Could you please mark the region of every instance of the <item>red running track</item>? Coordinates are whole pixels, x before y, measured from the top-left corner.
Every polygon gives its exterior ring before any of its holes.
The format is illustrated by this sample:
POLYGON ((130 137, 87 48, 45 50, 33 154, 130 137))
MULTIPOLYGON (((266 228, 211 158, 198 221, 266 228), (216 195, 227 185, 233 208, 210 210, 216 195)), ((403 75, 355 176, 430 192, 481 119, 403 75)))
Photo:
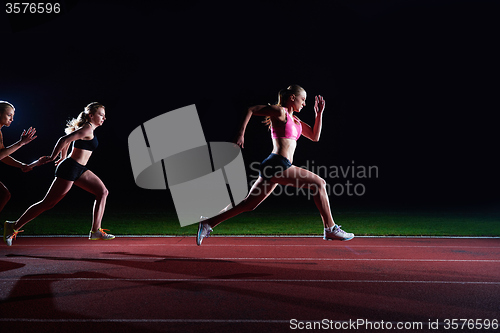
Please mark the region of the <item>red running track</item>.
POLYGON ((415 332, 473 332, 467 328, 455 330, 448 329, 446 319, 500 320, 500 239, 362 238, 347 242, 327 242, 318 237, 264 238, 213 237, 206 239, 201 247, 196 246, 194 237, 150 238, 121 237, 111 241, 91 242, 84 238, 37 238, 19 237, 12 247, 0 246, 0 332, 250 332, 293 332, 315 327, 321 331, 350 326, 350 331, 385 331, 381 328, 414 328, 400 331, 415 332), (439 330, 427 329, 437 321, 439 330))

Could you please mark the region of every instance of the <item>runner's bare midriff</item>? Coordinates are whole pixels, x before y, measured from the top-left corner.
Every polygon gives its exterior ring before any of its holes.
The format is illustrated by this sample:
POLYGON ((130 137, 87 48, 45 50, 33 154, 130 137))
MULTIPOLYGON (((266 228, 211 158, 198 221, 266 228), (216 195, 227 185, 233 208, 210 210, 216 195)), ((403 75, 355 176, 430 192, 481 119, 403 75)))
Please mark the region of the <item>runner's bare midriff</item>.
POLYGON ((273 149, 272 153, 278 154, 286 158, 292 163, 293 163, 293 158, 297 143, 297 141, 292 139, 282 138, 273 138, 273 149))
POLYGON ((77 162, 82 165, 86 165, 92 154, 92 151, 77 148, 73 148, 73 150, 70 156, 73 159, 77 162))

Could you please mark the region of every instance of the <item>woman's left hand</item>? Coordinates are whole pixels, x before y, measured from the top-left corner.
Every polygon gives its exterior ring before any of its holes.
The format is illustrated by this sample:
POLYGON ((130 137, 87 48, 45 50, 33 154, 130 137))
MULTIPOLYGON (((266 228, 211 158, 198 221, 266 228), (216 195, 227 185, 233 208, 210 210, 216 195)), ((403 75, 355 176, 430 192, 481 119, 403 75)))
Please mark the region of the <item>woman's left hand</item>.
POLYGON ((32 170, 34 166, 31 164, 29 165, 25 165, 21 166, 21 171, 24 172, 28 172, 32 170))
POLYGON ((23 145, 27 144, 33 140, 38 136, 35 135, 37 130, 31 127, 26 131, 24 129, 21 135, 21 140, 20 138, 21 145, 23 145))
POLYGON ((55 166, 57 166, 65 159, 62 157, 63 156, 59 157, 59 159, 55 161, 55 166))
POLYGON ((242 148, 244 148, 244 135, 239 134, 234 143, 238 146, 242 148))
POLYGON ((44 156, 40 158, 39 159, 37 162, 37 166, 43 165, 51 161, 51 160, 50 156, 44 156))
POLYGON ((21 167, 22 171, 24 172, 28 172, 30 171, 35 167, 45 164, 50 157, 46 156, 44 156, 33 162, 28 165, 25 165, 21 167))
POLYGON ((318 96, 315 96, 315 101, 314 110, 316 114, 317 115, 321 114, 324 111, 325 107, 325 102, 324 98, 320 95, 316 95, 318 96))

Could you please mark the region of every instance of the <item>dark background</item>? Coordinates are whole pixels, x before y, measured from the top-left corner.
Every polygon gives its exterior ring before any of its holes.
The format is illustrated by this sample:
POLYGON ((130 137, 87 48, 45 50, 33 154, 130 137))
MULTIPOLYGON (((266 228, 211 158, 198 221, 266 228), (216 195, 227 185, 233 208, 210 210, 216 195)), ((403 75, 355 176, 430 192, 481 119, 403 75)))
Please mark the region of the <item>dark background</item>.
MULTIPOLYGON (((299 117, 312 125, 314 121, 314 95, 321 94, 327 100, 322 136, 318 144, 301 137, 293 164, 304 165, 308 161, 327 166, 378 166, 378 178, 349 180, 365 184, 366 195, 331 197, 335 203, 355 206, 420 207, 427 206, 454 208, 496 206, 498 201, 497 115, 498 111, 498 1, 399 1, 313 1, 61 1, 63 12, 58 15, 24 14, 6 15, 3 3, 0 17, 1 45, 0 60, 0 100, 8 100, 16 106, 15 123, 2 129, 6 146, 15 142, 24 128, 35 125, 39 138, 15 153, 14 157, 25 162, 50 154, 68 119, 76 116, 88 102, 99 101, 106 106, 107 121, 95 132, 101 142, 88 165, 110 189, 109 209, 125 211, 134 207, 173 209, 170 193, 138 189, 135 185, 128 156, 127 138, 130 132, 142 123, 165 112, 191 104, 196 104, 207 141, 232 141, 247 105, 275 103, 278 90, 294 83, 302 85, 308 93, 308 104, 299 117)), ((0 168, 1 180, 14 194, 10 205, 26 206, 42 198, 53 178, 54 166, 46 165, 26 174, 3 164, 0 168)), ((247 131, 244 153, 245 164, 264 159, 272 148, 269 133, 259 119, 252 119, 247 131)), ((63 205, 76 206, 91 199, 81 191, 63 205)), ((346 179, 327 179, 331 186, 346 179)), ((291 198, 275 198, 272 205, 291 198)))

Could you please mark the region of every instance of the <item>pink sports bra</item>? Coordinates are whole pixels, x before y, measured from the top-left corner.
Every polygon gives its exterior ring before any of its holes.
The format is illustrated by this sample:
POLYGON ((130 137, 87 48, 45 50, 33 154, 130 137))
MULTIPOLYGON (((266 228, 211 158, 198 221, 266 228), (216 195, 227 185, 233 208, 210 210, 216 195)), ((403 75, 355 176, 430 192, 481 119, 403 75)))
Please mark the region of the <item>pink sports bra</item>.
POLYGON ((276 127, 272 126, 271 131, 272 138, 284 138, 296 140, 301 136, 302 130, 302 126, 299 121, 298 125, 286 110, 287 117, 287 121, 285 125, 276 127))

